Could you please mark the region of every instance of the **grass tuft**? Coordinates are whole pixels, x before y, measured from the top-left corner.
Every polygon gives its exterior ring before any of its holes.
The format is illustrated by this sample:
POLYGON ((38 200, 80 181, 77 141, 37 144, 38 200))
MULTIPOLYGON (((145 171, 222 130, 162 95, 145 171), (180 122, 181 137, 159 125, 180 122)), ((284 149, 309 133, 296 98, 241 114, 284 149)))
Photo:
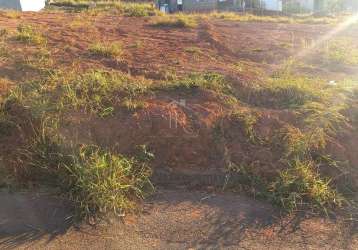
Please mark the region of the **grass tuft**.
POLYGON ((168 16, 164 16, 156 18, 152 24, 152 26, 157 27, 179 28, 193 28, 197 27, 198 23, 194 17, 188 15, 180 14, 182 15, 168 16))
POLYGON ((15 37, 16 40, 29 44, 41 45, 45 46, 47 42, 46 38, 32 27, 31 25, 26 25, 22 24, 17 27, 17 33, 15 37))
POLYGON ((26 175, 37 182, 60 188, 65 197, 75 205, 77 218, 81 219, 100 218, 108 214, 122 215, 126 212, 135 208, 137 202, 154 189, 149 180, 151 174, 151 170, 149 166, 149 159, 143 160, 142 154, 139 159, 131 157, 126 157, 98 147, 85 145, 78 147, 68 146, 58 133, 58 123, 51 119, 43 119, 40 126, 35 132, 30 144, 22 152, 22 156, 27 165, 26 171, 26 175))
POLYGON ((305 207, 310 207, 315 210, 321 211, 327 213, 332 209, 342 206, 344 200, 335 190, 330 187, 330 181, 322 179, 319 175, 312 162, 303 162, 299 160, 295 160, 289 169, 280 172, 278 179, 273 183, 271 184, 270 195, 274 203, 289 211, 293 211, 305 207))
POLYGON ((171 90, 192 91, 196 89, 206 89, 214 91, 218 93, 225 94, 232 94, 232 89, 229 83, 228 83, 223 75, 215 73, 194 73, 182 78, 172 80, 172 82, 163 84, 158 87, 158 86, 153 89, 171 90))
POLYGON ((323 52, 324 58, 329 62, 336 64, 358 65, 358 49, 353 46, 353 41, 352 41, 348 39, 338 39, 331 41, 327 42, 326 46, 323 52))
POLYGON ((151 187, 149 179, 151 174, 151 170, 145 162, 141 162, 133 158, 129 158, 96 148, 90 147, 82 147, 76 155, 72 156, 72 162, 63 166, 66 178, 62 179, 68 191, 69 199, 74 202, 79 212, 79 217, 85 217, 97 215, 104 215, 111 213, 118 215, 123 215, 126 211, 134 209, 136 205, 136 200, 142 199, 146 196, 146 191, 152 191, 147 187, 151 187))
POLYGON ((123 53, 122 44, 117 42, 115 43, 95 43, 90 46, 89 51, 92 55, 97 56, 105 57, 110 58, 116 58, 120 57, 123 53))

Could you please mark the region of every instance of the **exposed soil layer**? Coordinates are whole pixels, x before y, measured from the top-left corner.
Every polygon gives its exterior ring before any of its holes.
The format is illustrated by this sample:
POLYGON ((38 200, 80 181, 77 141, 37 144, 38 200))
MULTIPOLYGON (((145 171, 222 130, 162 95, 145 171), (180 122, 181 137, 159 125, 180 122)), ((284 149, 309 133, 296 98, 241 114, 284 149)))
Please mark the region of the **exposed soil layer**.
MULTIPOLYGON (((335 28, 329 25, 290 24, 237 22, 213 19, 200 21, 198 27, 193 29, 157 28, 150 25, 152 18, 133 18, 104 14, 89 16, 79 13, 24 13, 13 19, 4 13, 0 13, 0 27, 8 30, 7 46, 11 56, 0 60, 0 75, 2 80, 0 91, 5 94, 11 86, 37 77, 36 70, 21 66, 28 56, 35 54, 40 50, 33 46, 27 46, 11 38, 19 24, 31 24, 47 38, 52 61, 51 67, 60 67, 70 71, 75 70, 82 72, 88 69, 103 69, 119 71, 142 76, 154 80, 170 79, 170 74, 185 75, 191 72, 216 72, 222 74, 231 80, 234 89, 239 95, 245 90, 245 86, 259 82, 261 73, 270 74, 282 68, 289 57, 299 57, 304 53, 307 66, 298 66, 294 70, 310 75, 321 76, 328 81, 357 77, 357 68, 353 66, 342 66, 338 68, 327 64, 313 64, 316 48, 309 49, 313 53, 306 53, 307 46, 335 28), (88 48, 96 41, 119 42, 123 44, 124 54, 120 60, 96 57, 89 55, 88 48)), ((182 169, 203 168, 208 169, 223 168, 222 146, 214 139, 213 130, 223 120, 229 111, 216 94, 210 91, 199 91, 194 94, 187 95, 179 92, 158 94, 145 100, 147 108, 133 113, 124 112, 106 120, 79 114, 73 114, 68 117, 68 125, 63 133, 70 138, 76 138, 78 142, 91 142, 113 148, 122 153, 130 153, 136 145, 148 144, 157 156, 155 166, 182 169), (186 101, 186 107, 174 104, 182 99, 186 101), (176 121, 173 125, 173 115, 176 121)), ((276 171, 278 157, 273 151, 247 144, 239 124, 227 123, 226 127, 230 128, 230 140, 227 146, 232 153, 232 159, 237 162, 242 162, 248 165, 255 164, 270 171, 276 171)), ((259 132, 268 137, 275 133, 274 129, 287 123, 291 123, 295 118, 288 118, 286 110, 269 110, 261 107, 257 109, 262 117, 257 128, 259 132)), ((357 133, 346 131, 342 135, 342 142, 339 146, 340 150, 346 152, 343 158, 348 158, 353 166, 358 165, 357 158, 352 146, 357 140, 357 133), (343 140, 349 136, 349 141, 343 140)), ((355 26, 334 35, 338 38, 349 38, 358 47, 357 30, 355 26)), ((252 108, 256 108, 254 100, 252 108)), ((4 138, 5 143, 10 139, 4 138)), ((9 150, 7 142, 5 148, 9 150)))
MULTIPOLYGON (((157 28, 150 25, 153 17, 133 18, 104 14, 89 16, 79 13, 22 13, 14 18, 0 11, 0 29, 7 28, 6 48, 11 56, 0 56, 0 100, 13 86, 39 78, 38 68, 24 67, 29 56, 35 56, 40 50, 37 46, 26 45, 15 40, 14 35, 19 24, 31 24, 48 39, 47 48, 51 55, 51 65, 44 65, 49 68, 60 68, 65 71, 82 73, 89 69, 103 69, 123 72, 152 79, 154 85, 161 80, 170 81, 174 75, 183 76, 193 72, 217 72, 229 79, 235 94, 240 98, 250 86, 263 84, 261 75, 271 75, 285 67, 290 57, 299 58, 306 64, 292 68, 297 73, 322 77, 326 82, 348 78, 358 80, 358 67, 327 64, 317 59, 318 48, 312 46, 307 53, 308 46, 336 27, 328 25, 262 23, 237 22, 211 19, 200 21, 198 27, 191 29, 157 28), (124 53, 120 60, 96 57, 88 53, 88 49, 95 41, 122 42, 124 53)), ((234 194, 211 193, 180 189, 172 190, 159 190, 156 195, 144 203, 144 215, 127 217, 123 223, 116 222, 108 228, 89 229, 85 227, 78 231, 64 220, 68 217, 66 206, 50 197, 31 194, 16 194, 0 193, 0 248, 97 249, 216 249, 220 248, 235 249, 239 247, 251 249, 303 249, 356 249, 358 243, 355 226, 349 227, 339 221, 301 217, 277 219, 277 211, 267 204, 234 194)), ((227 160, 253 168, 254 175, 274 175, 286 166, 280 160, 282 153, 279 148, 271 148, 258 143, 250 143, 243 124, 231 119, 229 102, 213 90, 197 89, 188 94, 184 91, 162 91, 143 97, 145 108, 131 112, 120 109, 112 116, 105 118, 79 111, 67 112, 64 116, 61 131, 65 138, 80 144, 96 144, 130 156, 137 145, 147 144, 156 156, 153 165, 158 183, 197 186, 222 186, 226 180, 225 169, 227 160), (217 133, 225 136, 217 138, 217 133)), ((259 116, 254 128, 257 136, 261 138, 273 138, 279 129, 288 125, 296 126, 300 123, 295 113, 287 109, 266 107, 255 101, 248 102, 239 98, 237 107, 257 112, 259 116)), ((32 132, 26 107, 9 106, 9 111, 17 120, 22 130, 9 131, 0 128, 0 164, 4 160, 7 166, 17 165, 18 149, 25 141, 25 137, 32 132)), ((357 155, 358 136, 356 124, 349 124, 328 142, 327 151, 334 158, 349 164, 351 176, 358 176, 358 159, 357 155)), ((353 26, 335 35, 337 39, 350 39, 352 46, 358 48, 358 26, 353 26)), ((340 176, 342 172, 332 172, 329 176, 340 176)), ((351 121, 357 118, 357 114, 350 114, 351 121)))

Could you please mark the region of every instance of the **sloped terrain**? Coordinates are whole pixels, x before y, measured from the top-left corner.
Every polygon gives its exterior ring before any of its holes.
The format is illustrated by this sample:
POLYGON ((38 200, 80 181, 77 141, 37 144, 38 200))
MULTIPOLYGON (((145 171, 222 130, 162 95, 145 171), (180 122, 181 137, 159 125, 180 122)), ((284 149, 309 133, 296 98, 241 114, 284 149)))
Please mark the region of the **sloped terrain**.
MULTIPOLYGON (((271 202, 277 212, 305 210, 317 214, 335 214, 339 208, 350 214, 357 187, 358 105, 357 101, 358 59, 357 25, 348 25, 338 31, 333 24, 312 24, 234 21, 204 15, 163 17, 159 16, 126 17, 105 12, 89 12, 69 13, 47 12, 14 14, 0 11, 0 175, 0 186, 54 186, 76 205, 89 203, 81 211, 86 215, 112 208, 107 202, 113 198, 112 193, 120 194, 114 200, 120 203, 119 214, 131 208, 142 198, 150 177, 154 185, 186 186, 193 189, 228 190, 271 202), (118 165, 123 166, 118 176, 111 175, 118 165), (106 190, 108 186, 120 191, 106 190)), ((176 228, 181 233, 187 230, 178 224, 176 228)), ((344 248, 341 238, 336 248, 344 248)), ((193 242, 184 247, 196 246, 193 242)), ((204 246, 208 241, 197 243, 204 246)))

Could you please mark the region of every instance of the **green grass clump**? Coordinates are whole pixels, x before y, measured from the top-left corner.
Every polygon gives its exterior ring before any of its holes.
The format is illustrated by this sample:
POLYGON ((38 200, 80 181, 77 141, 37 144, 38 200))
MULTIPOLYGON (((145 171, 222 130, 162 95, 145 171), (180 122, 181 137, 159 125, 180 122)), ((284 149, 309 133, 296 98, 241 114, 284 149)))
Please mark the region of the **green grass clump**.
POLYGON ((317 24, 332 24, 336 23, 340 20, 339 18, 325 17, 315 17, 311 15, 297 16, 288 17, 286 16, 276 16, 245 14, 240 14, 233 12, 211 12, 205 16, 212 18, 217 18, 227 20, 243 22, 261 22, 284 23, 294 23, 317 24))
POLYGON ((15 39, 22 42, 29 44, 42 45, 46 45, 47 41, 45 37, 40 33, 34 29, 31 25, 26 25, 22 24, 17 27, 17 34, 15 35, 15 39))
POLYGON ((121 98, 135 99, 149 91, 150 82, 141 78, 135 78, 123 73, 117 73, 102 71, 91 71, 78 76, 71 80, 67 84, 63 84, 62 102, 65 107, 79 109, 83 108, 88 111, 102 114, 101 113, 107 109, 121 102, 121 98))
POLYGON ((358 65, 358 49, 353 46, 352 47, 353 41, 347 39, 335 39, 337 40, 330 41, 328 42, 324 51, 323 50, 323 54, 327 61, 333 63, 337 64, 358 65))
POLYGON ((155 8, 153 4, 141 2, 136 3, 136 2, 107 1, 88 1, 78 0, 80 1, 72 0, 54 0, 51 5, 53 6, 64 7, 75 10, 80 11, 111 11, 116 10, 120 15, 134 17, 139 17, 160 15, 162 14, 155 8))
POLYGON ((295 160, 289 169, 282 171, 276 181, 271 184, 270 195, 274 203, 289 211, 293 211, 299 208, 308 207, 315 210, 327 212, 331 209, 342 206, 343 200, 344 200, 334 189, 330 187, 330 181, 322 179, 319 175, 312 162, 304 162, 297 160, 295 160))
POLYGON ((158 87, 156 87, 153 89, 171 90, 192 91, 196 89, 206 89, 214 91, 218 93, 225 94, 232 94, 232 88, 223 75, 215 73, 194 73, 182 78, 175 79, 168 83, 164 83, 158 87))
POLYGON ((258 120, 259 116, 259 115, 253 112, 250 112, 250 110, 240 109, 233 111, 230 117, 232 121, 239 122, 244 133, 247 137, 250 142, 254 143, 258 141, 259 141, 259 139, 255 131, 255 126, 258 120))
POLYGON ((301 106, 308 102, 318 101, 318 102, 331 97, 332 93, 326 83, 320 79, 291 74, 280 74, 266 79, 265 85, 253 88, 248 97, 249 98, 248 102, 260 106, 268 106, 276 108, 296 108, 301 106))
POLYGON ((136 202, 145 197, 145 195, 153 190, 152 186, 149 180, 151 173, 148 162, 153 156, 148 152, 143 152, 151 156, 144 159, 142 153, 138 159, 131 157, 126 157, 95 146, 70 147, 66 145, 58 133, 56 121, 54 124, 50 119, 45 119, 41 124, 40 128, 36 130, 32 139, 28 145, 22 152, 23 160, 27 163, 23 174, 36 182, 60 188, 65 197, 74 204, 78 218, 85 218, 100 217, 112 213, 118 215, 122 215, 123 213, 136 207, 136 202))
POLYGON ((239 184, 231 183, 230 188, 247 192, 257 198, 268 200, 274 205, 280 208, 284 211, 290 213, 303 209, 308 209, 315 213, 323 213, 327 214, 344 205, 345 199, 335 188, 331 186, 329 179, 321 177, 314 162, 307 160, 304 161, 296 159, 291 162, 287 168, 281 171, 274 177, 269 178, 253 172, 253 166, 247 166, 232 164, 228 167, 229 174, 235 173, 238 178, 239 184))
POLYGON ((116 58, 120 57, 123 53, 122 45, 119 43, 94 43, 89 47, 89 51, 92 55, 97 56, 112 58, 116 58))
POLYGON ((152 24, 152 26, 156 27, 160 27, 179 28, 194 28, 198 26, 196 19, 189 15, 181 14, 182 15, 168 16, 164 16, 156 18, 156 19, 152 24))
POLYGON ((79 149, 79 153, 72 157, 72 162, 61 167, 66 171, 63 181, 68 192, 69 199, 74 202, 79 212, 80 217, 86 217, 99 214, 104 215, 110 213, 121 215, 125 212, 133 209, 136 205, 135 201, 143 198, 151 185, 149 179, 151 171, 146 162, 141 162, 133 158, 129 158, 96 148, 88 147, 79 149))
POLYGON ((10 53, 7 46, 4 44, 0 43, 0 61, 4 61, 8 59, 10 57, 10 53))
POLYGON ((145 107, 145 104, 141 105, 138 99, 150 91, 151 81, 138 77, 134 78, 128 74, 97 70, 91 70, 81 74, 74 72, 55 71, 48 74, 41 79, 37 79, 20 84, 11 89, 7 97, 7 100, 18 103, 21 107, 29 107, 32 116, 37 118, 49 113, 53 114, 66 112, 70 110, 84 111, 90 113, 96 114, 101 117, 105 117, 113 115, 118 107, 124 107, 133 110, 145 107), (125 100, 131 100, 127 104, 125 100))
POLYGON ((26 54, 21 57, 16 63, 16 67, 21 70, 29 70, 34 71, 38 73, 42 76, 46 76, 53 73, 52 67, 54 63, 51 52, 45 47, 42 47, 34 52, 33 54, 26 54))
POLYGON ((148 3, 136 3, 123 2, 116 4, 115 8, 122 14, 125 16, 136 17, 152 16, 161 15, 161 14, 152 4, 148 3))
MULTIPOLYGON (((4 104, 1 104, 0 102, 0 137, 10 135, 14 129, 15 129, 16 125, 10 118, 6 112, 4 108, 4 104)), ((1 102, 1 98, 0 96, 0 100, 1 102)))
POLYGON ((9 35, 9 30, 8 29, 0 28, 0 39, 3 40, 9 35))

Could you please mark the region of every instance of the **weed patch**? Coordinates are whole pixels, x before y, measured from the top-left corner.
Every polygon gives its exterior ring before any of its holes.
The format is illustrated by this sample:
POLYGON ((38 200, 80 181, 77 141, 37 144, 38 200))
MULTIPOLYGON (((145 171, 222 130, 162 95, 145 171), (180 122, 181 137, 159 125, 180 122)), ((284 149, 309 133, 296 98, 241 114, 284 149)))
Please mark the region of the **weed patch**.
POLYGON ((0 62, 2 61, 6 61, 10 56, 11 55, 8 48, 4 43, 0 43, 0 62))
POLYGON ((97 56, 112 58, 117 58, 123 54, 122 45, 119 43, 95 43, 90 46, 89 51, 92 55, 97 56))
POLYGON ((143 161, 127 157, 93 146, 70 147, 65 145, 57 133, 55 127, 47 122, 43 122, 41 127, 35 134, 29 147, 23 151, 23 156, 27 163, 27 174, 41 183, 61 188, 64 194, 75 206, 78 218, 85 218, 100 217, 112 213, 118 215, 123 215, 126 211, 134 209, 137 202, 153 189, 149 179, 151 172, 147 161, 143 161))
POLYGON ((244 15, 233 12, 213 12, 206 15, 211 18, 216 18, 234 21, 245 22, 261 22, 284 23, 294 23, 317 24, 333 24, 339 22, 340 20, 339 18, 323 17, 315 17, 311 15, 287 17, 288 16, 265 16, 249 14, 244 14, 244 15))
POLYGON ((100 71, 91 71, 75 78, 63 86, 63 102, 64 106, 75 108, 83 108, 88 111, 101 113, 109 107, 113 107, 117 103, 121 103, 121 97, 135 100, 135 98, 148 92, 149 88, 150 82, 140 78, 133 78, 128 75, 121 73, 115 73, 100 71))
POLYGON ((341 64, 354 65, 358 65, 358 49, 352 46, 353 42, 349 40, 345 39, 338 39, 331 41, 327 42, 325 49, 323 51, 324 59, 330 63, 341 64))
POLYGON ((162 14, 150 3, 123 2, 115 1, 86 1, 62 0, 52 1, 51 6, 64 7, 68 8, 70 10, 90 12, 94 12, 112 11, 114 10, 120 15, 132 17, 140 17, 160 15, 162 14))
POLYGON ((193 28, 197 27, 197 22, 192 16, 184 15, 177 15, 175 16, 166 16, 158 17, 152 24, 152 26, 156 27, 160 27, 179 28, 193 28))
POLYGON ((230 85, 226 80, 224 76, 216 73, 204 73, 202 74, 198 73, 194 73, 185 77, 177 79, 173 79, 171 83, 166 83, 154 88, 155 89, 170 90, 193 91, 198 88, 212 90, 222 94, 232 94, 232 89, 230 85))
POLYGON ((230 117, 232 121, 237 122, 241 125, 242 128, 244 133, 251 142, 254 143, 260 141, 260 140, 256 134, 254 125, 255 126, 257 122, 259 116, 255 113, 249 111, 251 110, 243 110, 239 109, 241 110, 236 110, 232 113, 230 117))
POLYGON ((28 44, 41 45, 45 46, 47 42, 46 38, 40 33, 34 29, 31 25, 26 25, 22 24, 17 27, 17 34, 15 35, 15 39, 18 41, 23 42, 28 44))
POLYGON ((330 187, 330 181, 322 179, 316 171, 313 163, 308 161, 306 162, 296 160, 292 163, 290 168, 281 172, 277 180, 271 184, 271 189, 270 191, 273 202, 289 211, 293 211, 308 206, 313 209, 327 213, 332 209, 337 207, 341 207, 344 200, 335 190, 330 187))
POLYGON ((151 170, 145 162, 140 162, 133 158, 129 158, 106 151, 90 147, 80 148, 78 153, 72 157, 72 163, 63 166, 66 171, 67 176, 63 181, 68 189, 69 199, 75 203, 81 217, 93 216, 98 214, 105 215, 109 213, 113 213, 117 215, 123 215, 126 211, 134 209, 136 205, 135 201, 144 198, 147 193, 151 191, 151 185, 149 179, 151 174, 151 170))
POLYGON ((329 96, 326 95, 332 94, 327 90, 327 85, 323 80, 301 76, 297 76, 290 74, 286 74, 282 75, 277 75, 270 78, 266 79, 267 83, 261 87, 260 86, 253 89, 248 97, 249 98, 248 102, 260 106, 268 106, 276 108, 296 108, 302 106, 307 102, 316 101, 321 101, 329 96))
POLYGON ((121 14, 125 16, 136 17, 152 16, 161 15, 161 14, 152 4, 146 3, 128 3, 122 2, 124 3, 117 3, 115 7, 120 13, 121 14))

